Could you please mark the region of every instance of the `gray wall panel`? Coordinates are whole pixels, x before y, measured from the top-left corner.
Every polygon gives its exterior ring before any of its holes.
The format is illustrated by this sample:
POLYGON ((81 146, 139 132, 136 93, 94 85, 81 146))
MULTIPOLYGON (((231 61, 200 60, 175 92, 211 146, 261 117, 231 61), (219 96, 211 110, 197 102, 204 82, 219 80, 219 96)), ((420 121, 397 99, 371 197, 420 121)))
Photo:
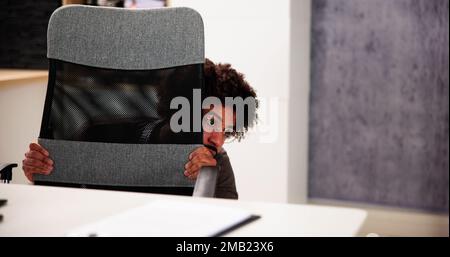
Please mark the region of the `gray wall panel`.
POLYGON ((310 162, 309 197, 345 200, 447 212, 449 205, 449 124, 449 0, 440 0, 313 0, 311 109, 310 118, 310 162))

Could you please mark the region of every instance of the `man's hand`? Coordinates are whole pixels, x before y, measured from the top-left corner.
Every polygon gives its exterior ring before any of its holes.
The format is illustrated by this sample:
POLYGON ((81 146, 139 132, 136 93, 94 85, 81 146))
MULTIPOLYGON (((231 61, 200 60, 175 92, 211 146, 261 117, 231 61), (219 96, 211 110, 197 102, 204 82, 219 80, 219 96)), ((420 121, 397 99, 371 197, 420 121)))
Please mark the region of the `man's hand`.
POLYGON ((22 167, 24 171, 25 175, 28 179, 28 180, 33 181, 33 174, 40 174, 49 175, 53 168, 53 161, 49 157, 48 151, 38 144, 32 142, 29 146, 29 151, 25 154, 25 158, 22 163, 22 167))
POLYGON ((217 162, 214 158, 213 151, 203 146, 204 147, 199 147, 194 150, 194 151, 190 153, 189 157, 189 161, 186 163, 185 168, 184 175, 188 177, 193 180, 195 180, 196 179, 201 168, 205 166, 216 166, 217 162))

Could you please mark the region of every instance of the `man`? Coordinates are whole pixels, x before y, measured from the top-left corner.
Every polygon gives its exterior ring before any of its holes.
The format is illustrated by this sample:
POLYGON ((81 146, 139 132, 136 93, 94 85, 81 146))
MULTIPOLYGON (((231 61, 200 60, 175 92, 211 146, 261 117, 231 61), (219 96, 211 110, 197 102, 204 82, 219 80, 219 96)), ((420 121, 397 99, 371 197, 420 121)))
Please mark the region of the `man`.
MULTIPOLYGON (((223 145, 227 138, 235 138, 239 141, 243 138, 249 127, 253 126, 256 122, 256 115, 244 115, 243 127, 238 130, 235 123, 232 130, 225 130, 226 123, 224 117, 234 117, 234 124, 236 115, 232 106, 228 106, 222 105, 222 107, 214 110, 207 110, 209 117, 206 117, 210 125, 215 126, 220 126, 220 129, 208 130, 203 130, 203 144, 213 147, 199 147, 189 154, 187 162, 185 166, 184 175, 191 179, 195 180, 201 168, 205 166, 218 166, 219 172, 216 187, 216 192, 215 197, 224 198, 237 199, 238 195, 235 184, 235 180, 233 170, 229 159, 223 145), (217 153, 211 149, 216 147, 217 153)), ((241 97, 245 99, 248 97, 256 98, 256 94, 252 87, 244 80, 243 74, 239 73, 228 64, 215 64, 206 58, 204 69, 206 96, 212 96, 216 97, 224 104, 226 97, 241 97)), ((23 169, 26 176, 30 181, 33 181, 33 174, 40 174, 49 175, 53 169, 53 162, 51 158, 51 154, 41 146, 35 143, 31 143, 23 161, 23 169)), ((257 109, 257 101, 255 106, 257 109)))

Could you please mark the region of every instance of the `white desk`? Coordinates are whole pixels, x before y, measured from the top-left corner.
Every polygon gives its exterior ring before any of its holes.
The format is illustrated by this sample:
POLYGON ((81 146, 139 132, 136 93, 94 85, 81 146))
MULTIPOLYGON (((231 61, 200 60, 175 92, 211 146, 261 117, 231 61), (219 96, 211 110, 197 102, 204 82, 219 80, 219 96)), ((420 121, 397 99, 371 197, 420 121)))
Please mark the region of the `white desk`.
POLYGON ((366 212, 357 209, 274 203, 249 202, 230 200, 199 198, 140 193, 119 192, 111 191, 38 186, 28 185, 0 184, 0 198, 8 200, 7 206, 0 207, 0 212, 4 217, 0 225, 0 236, 61 236, 76 227, 95 221, 124 210, 142 205, 156 199, 172 199, 180 201, 192 201, 244 209, 248 210, 255 214, 261 215, 260 219, 231 232, 227 236, 355 236, 366 218, 366 212))

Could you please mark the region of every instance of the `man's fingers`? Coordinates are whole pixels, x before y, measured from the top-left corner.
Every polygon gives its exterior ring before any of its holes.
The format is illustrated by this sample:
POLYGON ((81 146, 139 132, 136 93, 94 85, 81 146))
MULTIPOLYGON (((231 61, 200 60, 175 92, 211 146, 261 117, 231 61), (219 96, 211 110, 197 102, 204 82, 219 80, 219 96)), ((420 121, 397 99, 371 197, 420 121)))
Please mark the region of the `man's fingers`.
POLYGON ((199 155, 194 156, 192 160, 190 160, 190 162, 197 163, 203 163, 208 165, 209 166, 216 166, 217 162, 216 160, 208 155, 203 154, 199 154, 199 155))
POLYGON ((185 168, 184 175, 189 176, 196 174, 197 174, 200 169, 205 166, 216 166, 217 164, 216 160, 214 159, 200 158, 198 159, 193 161, 189 161, 185 166, 185 168))
POLYGON ((190 169, 185 171, 184 174, 186 176, 191 179, 195 179, 198 175, 199 172, 201 168, 201 166, 196 164, 190 169))
POLYGON ((49 156, 49 152, 46 149, 39 145, 35 143, 31 143, 29 146, 30 150, 38 151, 42 153, 43 155, 48 156, 49 156))
POLYGON ((39 160, 49 165, 53 165, 53 161, 49 158, 40 152, 35 150, 31 150, 25 154, 25 158, 26 157, 30 159, 34 159, 39 160))
POLYGON ((205 160, 207 161, 212 160, 210 161, 214 160, 215 162, 215 160, 211 155, 203 153, 199 153, 195 155, 194 154, 193 158, 190 159, 189 162, 200 162, 205 160))
POLYGON ((208 164, 210 166, 214 166, 216 165, 216 161, 212 155, 211 153, 199 152, 195 153, 194 153, 188 162, 189 163, 195 163, 199 162, 203 163, 204 162, 208 164))
POLYGON ((54 167, 53 166, 45 163, 39 160, 35 159, 34 159, 27 158, 22 161, 23 166, 28 166, 38 168, 44 170, 50 170, 54 167))
POLYGON ((214 158, 214 156, 211 150, 206 147, 202 146, 197 148, 192 152, 191 152, 189 156, 189 160, 185 165, 184 169, 185 167, 184 175, 191 179, 196 179, 198 175, 199 170, 204 166, 216 166, 217 162, 214 158))
POLYGON ((50 170, 48 170, 32 166, 27 165, 23 165, 23 168, 25 172, 25 175, 31 175, 35 173, 47 175, 50 174, 50 170))
POLYGON ((40 168, 45 168, 46 166, 47 165, 43 162, 39 160, 35 159, 25 158, 27 159, 24 159, 22 163, 23 165, 35 167, 40 168))
POLYGON ((29 151, 25 154, 25 158, 22 162, 22 168, 27 179, 32 182, 33 180, 33 174, 41 174, 48 175, 53 169, 53 161, 49 157, 49 152, 44 148, 38 144, 32 142, 29 146, 29 151))
POLYGON ((45 168, 37 167, 28 165, 24 164, 26 165, 23 165, 23 169, 25 173, 34 173, 45 174, 47 175, 48 173, 49 175, 52 170, 52 168, 45 168))
POLYGON ((189 160, 193 159, 193 157, 197 156, 195 155, 204 154, 208 155, 212 157, 213 157, 213 154, 210 149, 207 148, 203 146, 201 147, 199 147, 194 150, 194 151, 189 154, 189 160))
POLYGON ((198 172, 194 172, 196 173, 189 175, 191 176, 188 176, 189 179, 194 180, 198 177, 198 172))
POLYGON ((32 174, 28 172, 25 172, 25 175, 30 182, 33 182, 34 180, 32 174))
POLYGON ((199 164, 193 164, 188 168, 186 170, 188 174, 191 174, 199 170, 202 166, 199 164))
POLYGON ((192 160, 188 161, 185 165, 185 169, 192 169, 193 166, 197 164, 201 166, 215 166, 217 165, 217 161, 214 159, 204 155, 203 156, 199 155, 197 156, 195 156, 192 160))

